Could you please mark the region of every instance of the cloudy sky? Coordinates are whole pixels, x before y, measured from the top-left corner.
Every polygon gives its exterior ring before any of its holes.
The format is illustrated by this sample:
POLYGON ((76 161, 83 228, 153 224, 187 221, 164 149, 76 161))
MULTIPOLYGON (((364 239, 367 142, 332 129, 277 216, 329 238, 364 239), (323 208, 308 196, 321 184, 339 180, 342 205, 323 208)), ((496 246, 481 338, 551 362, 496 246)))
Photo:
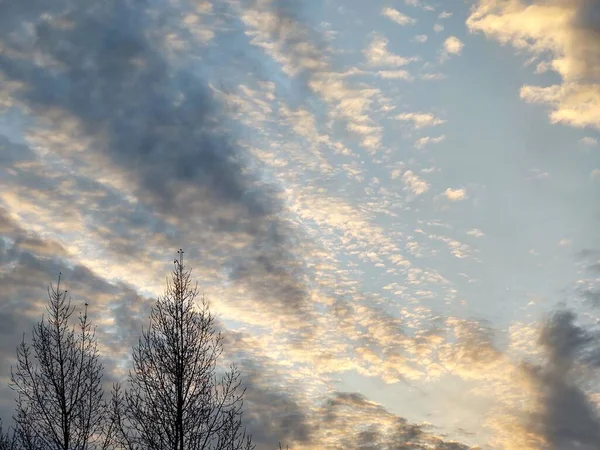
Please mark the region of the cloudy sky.
POLYGON ((17 343, 43 311, 47 286, 60 272, 76 306, 90 302, 109 381, 121 379, 127 368, 127 355, 181 247, 226 335, 226 357, 240 364, 247 386, 246 419, 260 449, 273 449, 279 440, 295 449, 598 449, 600 445, 600 358, 597 329, 600 288, 600 3, 596 0, 302 0, 2 0, 0 8, 0 416, 10 420, 14 394, 5 386, 17 343))

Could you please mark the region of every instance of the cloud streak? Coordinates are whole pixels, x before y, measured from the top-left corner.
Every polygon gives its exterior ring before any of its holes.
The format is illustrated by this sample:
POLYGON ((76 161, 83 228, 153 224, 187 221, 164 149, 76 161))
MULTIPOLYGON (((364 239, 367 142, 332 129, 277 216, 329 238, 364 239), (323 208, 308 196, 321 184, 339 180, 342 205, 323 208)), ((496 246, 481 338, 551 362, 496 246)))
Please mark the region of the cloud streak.
POLYGON ((7 49, 0 59, 0 70, 4 77, 25 86, 13 96, 32 108, 38 118, 58 127, 71 122, 89 143, 86 151, 96 155, 113 170, 121 172, 132 182, 135 195, 163 217, 175 218, 183 226, 193 218, 200 219, 204 226, 215 232, 238 234, 248 243, 229 260, 232 279, 246 283, 262 298, 270 302, 280 302, 280 310, 303 314, 307 312, 306 289, 303 285, 302 262, 291 252, 289 243, 296 235, 287 222, 281 219, 283 207, 273 186, 263 183, 258 174, 249 169, 251 160, 225 132, 223 116, 206 82, 194 75, 191 67, 178 67, 160 52, 160 43, 146 32, 154 25, 149 12, 121 3, 92 10, 92 4, 85 2, 56 2, 53 17, 47 16, 49 6, 37 5, 31 8, 17 8, 23 19, 31 22, 38 39, 23 45, 20 34, 11 35, 3 33, 2 45, 7 49), (9 56, 17 51, 30 57, 40 52, 46 55, 43 62, 9 56), (264 279, 277 279, 278 293, 264 287, 264 279))

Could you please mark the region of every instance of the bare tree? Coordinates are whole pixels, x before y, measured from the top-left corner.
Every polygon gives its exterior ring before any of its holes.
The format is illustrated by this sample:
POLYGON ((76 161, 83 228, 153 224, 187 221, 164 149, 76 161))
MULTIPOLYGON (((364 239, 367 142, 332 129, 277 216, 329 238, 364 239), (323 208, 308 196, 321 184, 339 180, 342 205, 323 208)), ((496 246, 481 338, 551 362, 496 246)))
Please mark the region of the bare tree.
POLYGON ((250 450, 254 447, 241 422, 244 390, 242 389, 239 370, 233 365, 222 375, 218 374, 217 362, 222 352, 222 335, 215 330, 215 320, 203 296, 198 306, 195 301, 198 294, 197 286, 192 284, 189 271, 184 267, 183 250, 179 250, 179 260, 174 261, 175 266, 163 296, 158 298, 150 313, 150 323, 147 330, 143 330, 137 346, 133 350, 133 366, 128 378, 129 390, 124 392, 116 385, 113 394, 113 421, 119 433, 119 445, 130 450, 250 450))
POLYGON ((10 430, 4 430, 3 427, 2 419, 0 419, 0 450, 12 450, 16 448, 15 443, 15 434, 10 432, 10 430))
POLYGON ((31 346, 26 343, 24 338, 17 350, 17 367, 11 370, 11 387, 17 392, 17 401, 15 421, 15 436, 18 446, 26 450, 85 450, 105 447, 107 442, 103 437, 107 420, 107 410, 103 397, 102 385, 103 367, 99 359, 95 334, 87 317, 87 302, 76 327, 70 323, 75 308, 67 296, 67 291, 60 290, 60 274, 56 289, 50 284, 48 291, 47 317, 43 317, 33 330, 31 346))

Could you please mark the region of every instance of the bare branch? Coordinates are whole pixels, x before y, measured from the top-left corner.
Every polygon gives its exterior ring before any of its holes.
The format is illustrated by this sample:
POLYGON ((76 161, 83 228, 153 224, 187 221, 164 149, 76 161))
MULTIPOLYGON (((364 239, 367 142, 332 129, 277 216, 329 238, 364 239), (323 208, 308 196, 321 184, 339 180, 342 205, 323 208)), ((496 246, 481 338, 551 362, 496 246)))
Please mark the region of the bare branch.
POLYGON ((221 377, 217 377, 217 363, 222 351, 222 336, 215 330, 215 320, 204 297, 200 299, 200 305, 196 305, 198 290, 191 280, 191 272, 184 267, 183 251, 179 250, 179 259, 174 261, 175 266, 163 296, 158 299, 151 311, 149 327, 145 329, 133 351, 133 367, 129 375, 129 390, 122 394, 118 386, 113 393, 113 419, 118 432, 120 445, 128 450, 144 449, 153 450, 252 450, 254 447, 242 424, 243 391, 241 385, 239 372, 234 365, 221 377))
POLYGON ((48 291, 47 317, 43 317, 33 330, 31 345, 27 344, 24 338, 17 350, 17 364, 11 371, 11 388, 17 392, 17 400, 14 435, 19 447, 24 449, 73 450, 84 450, 101 448, 107 419, 107 408, 103 398, 102 383, 103 367, 99 360, 95 334, 87 317, 87 303, 84 313, 80 316, 77 330, 69 323, 75 309, 67 295, 67 291, 60 289, 60 274, 56 288, 50 285, 48 291))

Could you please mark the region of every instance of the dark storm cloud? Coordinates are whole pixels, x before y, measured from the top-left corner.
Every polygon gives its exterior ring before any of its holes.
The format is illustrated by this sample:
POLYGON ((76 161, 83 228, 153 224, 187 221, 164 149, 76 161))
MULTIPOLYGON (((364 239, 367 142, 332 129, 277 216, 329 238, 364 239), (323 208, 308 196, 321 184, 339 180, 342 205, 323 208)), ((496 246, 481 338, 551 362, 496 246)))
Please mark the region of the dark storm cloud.
MULTIPOLYGON (((137 1, 71 1, 38 2, 31 0, 10 0, 4 2, 0 33, 4 47, 11 50, 0 55, 0 70, 8 79, 25 83, 26 88, 16 95, 39 116, 54 117, 57 110, 79 119, 86 136, 94 138, 94 146, 85 151, 99 152, 136 183, 138 197, 152 210, 164 216, 176 217, 183 228, 189 220, 214 233, 236 233, 247 237, 252 243, 243 250, 227 255, 234 275, 256 288, 259 298, 279 302, 282 310, 297 312, 305 308, 305 286, 296 275, 303 265, 291 249, 290 239, 295 233, 286 222, 279 219, 283 207, 275 188, 263 183, 251 169, 250 160, 235 143, 225 126, 227 122, 206 83, 199 75, 201 67, 174 65, 160 52, 165 38, 152 33, 170 14, 168 3, 161 4, 160 17, 147 13, 148 2, 137 1), (266 289, 260 282, 264 279, 277 279, 266 289), (31 23, 32 27, 19 29, 18 23, 31 23), (34 60, 33 55, 45 55, 34 60)), ((189 225, 188 232, 193 233, 194 227, 189 225)))
POLYGON ((591 336, 582 328, 575 324, 576 316, 572 311, 564 310, 555 312, 550 318, 542 329, 540 335, 538 343, 547 351, 549 359, 549 364, 553 367, 569 369, 580 354, 591 342, 591 336))
POLYGON ((558 311, 549 318, 542 329, 539 341, 540 346, 546 351, 547 363, 543 366, 526 365, 525 370, 537 384, 540 406, 538 411, 531 414, 528 426, 531 431, 542 436, 547 443, 550 450, 561 450, 575 448, 588 450, 600 448, 600 419, 595 409, 578 383, 580 379, 576 371, 577 365, 586 364, 598 367, 597 355, 599 342, 596 336, 576 323, 576 316, 570 311, 558 311))

